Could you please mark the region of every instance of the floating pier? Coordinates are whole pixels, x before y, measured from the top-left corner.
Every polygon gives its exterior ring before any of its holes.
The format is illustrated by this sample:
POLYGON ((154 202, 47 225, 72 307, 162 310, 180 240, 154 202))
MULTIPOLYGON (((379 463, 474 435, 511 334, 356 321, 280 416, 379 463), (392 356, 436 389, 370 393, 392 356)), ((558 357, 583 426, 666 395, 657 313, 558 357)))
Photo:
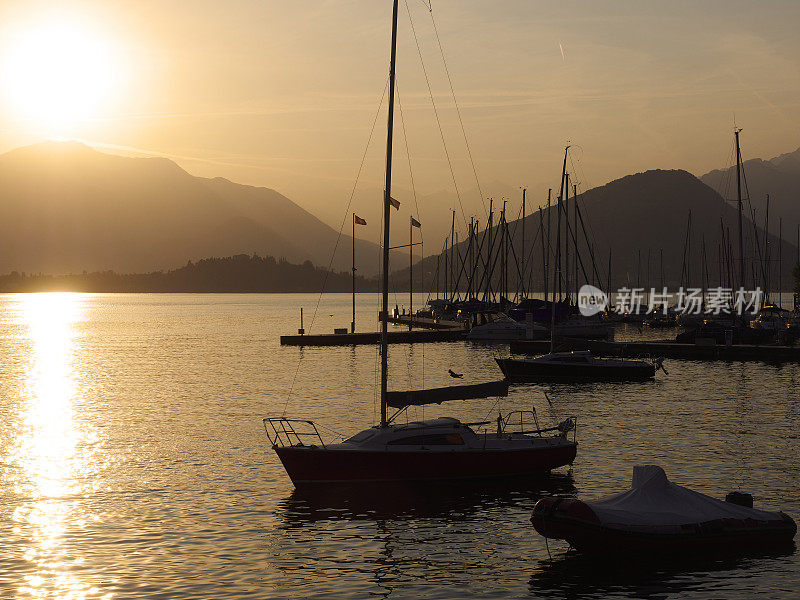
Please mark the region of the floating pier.
MULTIPOLYGON (((464 330, 465 326, 463 322, 442 320, 414 316, 412 326, 423 329, 440 330, 464 330)), ((409 316, 405 315, 401 315, 396 317, 392 316, 388 316, 388 323, 409 326, 409 316)))
MULTIPOLYGON (((285 335, 280 337, 280 344, 294 346, 340 346, 378 344, 380 340, 380 332, 358 332, 356 333, 324 334, 314 335, 309 334, 303 335, 285 335)), ((466 331, 462 329, 441 329, 437 330, 387 331, 388 343, 416 343, 449 342, 465 339, 466 331)))
MULTIPOLYGON (((593 355, 640 358, 657 357, 690 360, 748 361, 779 362, 800 362, 800 347, 768 345, 702 345, 679 343, 672 341, 611 342, 599 340, 564 339, 558 341, 558 350, 590 350, 593 355)), ((510 348, 512 354, 543 354, 549 352, 549 341, 526 341, 511 341, 510 348)))

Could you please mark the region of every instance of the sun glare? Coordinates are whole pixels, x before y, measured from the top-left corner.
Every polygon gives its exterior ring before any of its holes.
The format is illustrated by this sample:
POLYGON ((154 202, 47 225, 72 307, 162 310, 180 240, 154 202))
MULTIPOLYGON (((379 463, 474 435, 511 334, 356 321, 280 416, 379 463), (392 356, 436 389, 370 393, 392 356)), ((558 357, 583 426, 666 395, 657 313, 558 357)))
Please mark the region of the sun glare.
POLYGON ((55 133, 60 129, 97 115, 110 96, 116 75, 109 46, 100 37, 78 27, 66 25, 49 25, 24 31, 15 36, 3 51, 3 88, 15 117, 28 120, 55 133))

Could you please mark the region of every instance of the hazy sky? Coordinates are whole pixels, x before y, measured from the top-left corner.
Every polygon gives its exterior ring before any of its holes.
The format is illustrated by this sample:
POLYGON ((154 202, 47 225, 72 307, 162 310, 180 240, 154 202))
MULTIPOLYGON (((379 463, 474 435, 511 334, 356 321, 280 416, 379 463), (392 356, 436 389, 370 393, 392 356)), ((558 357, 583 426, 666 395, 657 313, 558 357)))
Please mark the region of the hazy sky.
MULTIPOLYGON (((512 190, 527 184, 537 203, 558 178, 562 148, 568 140, 579 146, 575 154, 577 176, 583 188, 596 186, 623 175, 652 168, 682 168, 698 174, 723 166, 729 154, 734 117, 743 132, 745 157, 770 157, 800 147, 800 1, 641 1, 432 0, 433 12, 484 196, 502 183, 512 190)), ((170 156, 191 173, 275 188, 338 228, 387 79, 391 0, 193 0, 70 1, 1 0, 0 5, 0 67, 6 75, 19 61, 20 38, 49 26, 77 32, 103 60, 81 74, 80 87, 103 81, 83 98, 80 90, 63 90, 85 112, 57 121, 24 112, 16 86, 5 76, 0 94, 0 151, 54 136, 83 139, 95 145, 170 156)), ((466 213, 484 215, 425 0, 400 1, 398 84, 403 117, 396 130, 396 184, 401 191, 412 189, 402 123, 405 127, 416 192, 426 197, 454 186, 409 21, 410 10, 466 213)), ((358 189, 355 209, 372 215, 382 186, 385 136, 384 102, 358 189)), ((60 84, 42 87, 50 102, 61 95, 60 84)), ((60 49, 49 47, 44 52, 61 56, 60 49)))

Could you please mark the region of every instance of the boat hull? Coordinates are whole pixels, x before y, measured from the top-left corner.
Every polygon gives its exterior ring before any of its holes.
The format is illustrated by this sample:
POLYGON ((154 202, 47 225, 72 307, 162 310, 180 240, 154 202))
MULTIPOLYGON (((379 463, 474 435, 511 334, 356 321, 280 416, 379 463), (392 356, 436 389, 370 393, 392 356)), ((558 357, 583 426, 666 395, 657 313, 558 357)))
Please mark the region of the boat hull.
POLYGON ((696 551, 745 551, 756 547, 778 546, 791 544, 797 528, 793 520, 783 512, 775 521, 756 521, 752 519, 718 519, 702 523, 694 523, 675 527, 670 530, 634 530, 602 524, 589 506, 577 499, 548 497, 540 500, 534 507, 531 518, 534 527, 541 535, 553 539, 563 539, 578 551, 593 555, 630 554, 656 552, 660 554, 696 551))
POLYGON ((643 381, 653 378, 655 374, 655 366, 648 364, 613 367, 589 365, 567 364, 562 365, 558 364, 539 363, 514 359, 495 359, 505 377, 513 382, 564 382, 587 381, 643 381))
POLYGON ((546 474, 551 470, 572 463, 576 455, 577 443, 565 441, 561 444, 545 447, 514 449, 407 450, 349 450, 304 446, 273 447, 295 486, 323 483, 364 482, 393 481, 391 482, 500 478, 525 475, 546 474))

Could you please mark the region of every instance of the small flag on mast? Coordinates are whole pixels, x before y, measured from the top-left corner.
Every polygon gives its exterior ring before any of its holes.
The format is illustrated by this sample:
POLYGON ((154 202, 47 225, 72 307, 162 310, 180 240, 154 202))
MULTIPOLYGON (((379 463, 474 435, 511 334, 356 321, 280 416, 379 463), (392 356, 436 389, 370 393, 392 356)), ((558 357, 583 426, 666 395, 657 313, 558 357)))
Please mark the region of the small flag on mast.
POLYGON ((389 201, 390 203, 395 209, 399 210, 400 206, 400 202, 397 200, 391 197, 389 197, 389 201))
POLYGON ((412 217, 411 218, 411 226, 419 228, 421 228, 421 223, 412 217))
POLYGON ((366 220, 359 217, 354 213, 353 212, 354 222, 355 224, 360 225, 367 225, 367 224, 366 220))

